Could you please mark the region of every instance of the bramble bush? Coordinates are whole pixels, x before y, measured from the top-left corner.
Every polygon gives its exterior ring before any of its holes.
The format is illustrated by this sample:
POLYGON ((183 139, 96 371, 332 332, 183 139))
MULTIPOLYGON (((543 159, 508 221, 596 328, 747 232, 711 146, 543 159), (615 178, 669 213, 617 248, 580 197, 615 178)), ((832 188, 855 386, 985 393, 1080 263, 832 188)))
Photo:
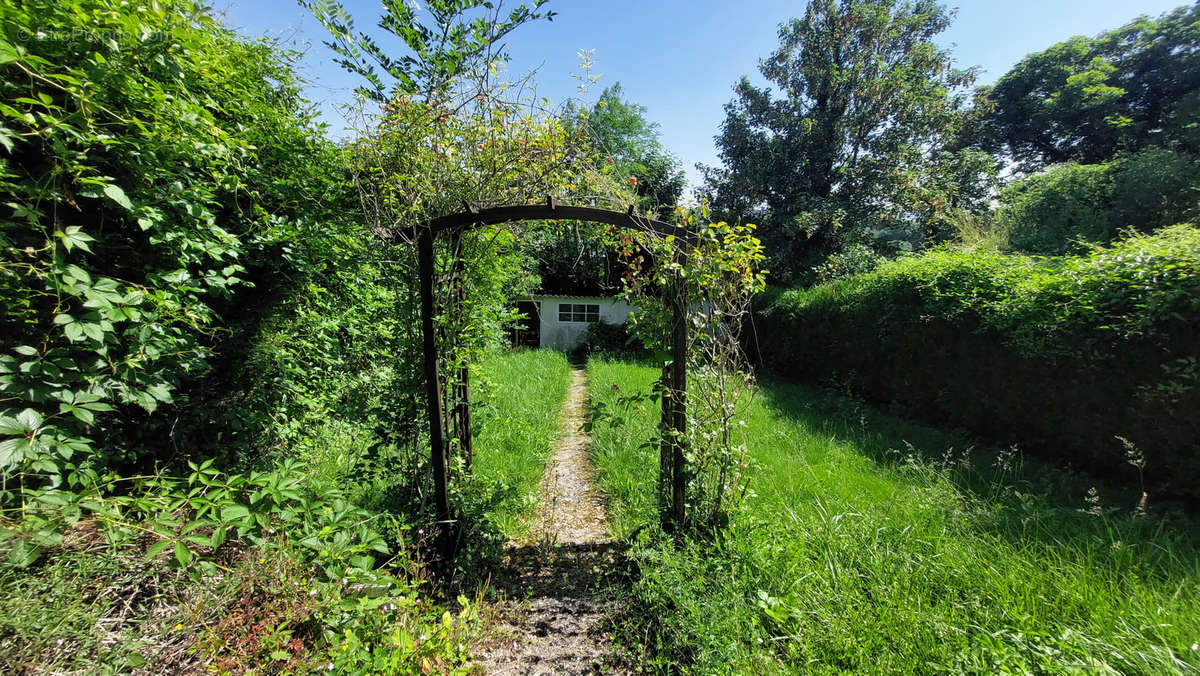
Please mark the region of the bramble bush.
POLYGON ((1200 424, 1189 412, 1200 406, 1200 360, 1195 330, 1200 320, 1200 229, 1180 224, 1151 235, 1138 235, 1077 257, 1037 258, 987 251, 944 248, 883 264, 874 272, 807 289, 786 291, 757 312, 757 350, 767 370, 817 381, 834 379, 850 390, 924 420, 960 426, 996 442, 1021 444, 1023 448, 1123 479, 1138 476, 1128 465, 1121 436, 1144 452, 1146 476, 1159 490, 1194 499, 1200 494, 1200 424))

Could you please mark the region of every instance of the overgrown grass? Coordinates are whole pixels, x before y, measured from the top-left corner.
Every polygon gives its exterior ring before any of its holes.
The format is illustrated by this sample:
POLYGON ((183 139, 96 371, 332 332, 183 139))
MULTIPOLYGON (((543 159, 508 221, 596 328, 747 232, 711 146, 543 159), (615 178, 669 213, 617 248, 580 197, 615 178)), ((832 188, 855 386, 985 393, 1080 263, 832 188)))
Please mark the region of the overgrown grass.
POLYGON ((1190 413, 1200 409, 1200 356, 1197 352, 1196 327, 1200 322, 1200 227, 1179 225, 1115 242, 1082 255, 1041 258, 987 251, 940 248, 881 264, 875 271, 807 289, 792 289, 759 302, 754 344, 767 372, 811 383, 835 382, 869 400, 930 424, 965 429, 1002 447, 1017 442, 1030 453, 1122 480, 1124 446, 1117 436, 1132 440, 1147 458, 1145 479, 1157 493, 1171 493, 1200 507, 1200 418, 1190 413))
MULTIPOLYGON (((171 550, 154 555, 150 548, 160 537, 128 514, 136 533, 114 545, 99 518, 91 515, 67 527, 61 543, 48 546, 42 559, 26 569, 0 565, 0 672, 127 672, 138 668, 163 673, 210 667, 220 672, 307 673, 330 668, 340 673, 409 673, 425 662, 443 671, 465 660, 466 634, 472 631, 474 606, 445 603, 430 585, 416 556, 424 517, 407 512, 407 497, 396 494, 401 453, 345 418, 332 417, 323 424, 302 430, 287 453, 313 502, 301 512, 305 527, 280 525, 274 513, 267 513, 268 525, 239 540, 234 534, 218 553, 188 541, 198 555, 211 556, 218 565, 213 574, 197 578, 180 569, 171 550), (357 542, 354 527, 366 523, 387 536, 392 552, 349 571, 338 553, 357 542), (447 610, 459 618, 451 625, 443 617, 447 610)), ((475 453, 478 491, 460 497, 479 509, 489 531, 505 535, 519 530, 522 511, 531 504, 555 435, 571 370, 565 357, 554 351, 492 353, 475 372, 475 453)))
MULTIPOLYGON (((1137 510, 1137 495, 1118 495, 1101 485, 1089 499, 1092 480, 1021 460, 1019 453, 968 451, 964 439, 879 414, 853 401, 796 385, 769 382, 763 386, 747 414, 753 493, 729 531, 710 542, 694 542, 677 549, 644 535, 634 549, 641 576, 633 587, 626 638, 653 668, 702 672, 919 673, 1195 673, 1200 665, 1200 547, 1196 522, 1181 515, 1137 510)), ((601 485, 608 493, 615 531, 623 534, 652 519, 656 450, 641 447, 658 418, 653 405, 630 413, 623 428, 595 430, 594 455, 601 485)), ((625 394, 647 386, 656 374, 652 368, 595 359, 588 363, 592 397, 613 405, 616 385, 625 394)))
POLYGON ((490 486, 489 516, 506 536, 519 535, 524 529, 523 517, 536 501, 538 486, 548 460, 553 440, 558 436, 563 402, 570 379, 571 366, 563 353, 550 350, 520 350, 490 355, 481 365, 473 394, 474 468, 477 481, 490 486))

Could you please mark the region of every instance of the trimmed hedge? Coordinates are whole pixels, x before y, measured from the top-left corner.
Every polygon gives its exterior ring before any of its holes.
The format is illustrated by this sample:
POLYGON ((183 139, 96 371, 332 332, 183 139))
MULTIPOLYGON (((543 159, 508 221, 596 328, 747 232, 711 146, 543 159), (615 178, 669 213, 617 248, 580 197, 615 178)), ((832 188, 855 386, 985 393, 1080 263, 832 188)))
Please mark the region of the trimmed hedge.
POLYGON ((756 314, 759 351, 766 370, 807 380, 836 379, 865 398, 927 421, 963 427, 994 443, 1017 443, 1024 449, 1115 477, 1137 479, 1137 470, 1127 464, 1121 437, 1131 440, 1146 456, 1146 477, 1159 492, 1194 499, 1200 495, 1200 338, 1200 229, 1180 224, 1151 235, 1133 237, 1079 257, 1036 258, 992 252, 943 249, 886 263, 874 272, 804 290, 790 290, 778 295, 756 314))

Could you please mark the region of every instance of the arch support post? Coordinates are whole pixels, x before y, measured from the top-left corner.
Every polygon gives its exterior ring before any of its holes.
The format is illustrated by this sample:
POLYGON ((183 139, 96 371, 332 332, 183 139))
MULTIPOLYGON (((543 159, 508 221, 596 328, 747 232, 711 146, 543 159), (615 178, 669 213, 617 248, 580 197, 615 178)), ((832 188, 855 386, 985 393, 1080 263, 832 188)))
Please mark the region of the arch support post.
POLYGON ((433 231, 423 227, 418 234, 418 268, 424 375, 426 382, 427 407, 432 471, 434 476, 435 510, 439 528, 439 549, 444 559, 448 559, 453 555, 454 539, 451 526, 453 522, 449 503, 446 446, 443 433, 444 425, 435 328, 434 323, 434 250, 433 231))
MULTIPOLYGON (((684 447, 687 424, 688 302, 685 282, 676 274, 668 291, 668 304, 671 311, 670 334, 669 338, 671 363, 663 372, 660 462, 659 492, 661 521, 664 531, 673 532, 683 525, 686 515, 685 501, 687 484, 685 451, 684 447)), ((675 259, 681 261, 682 257, 677 251, 675 259)))
MULTIPOLYGON (((464 471, 468 474, 472 471, 473 449, 471 421, 469 375, 469 363, 465 356, 461 354, 455 358, 456 368, 451 398, 454 404, 451 416, 453 422, 454 434, 459 444, 459 449, 462 454, 464 471)), ((462 232, 459 228, 451 233, 452 267, 452 296, 458 327, 465 325, 467 311, 466 306, 465 253, 462 240, 462 232)))

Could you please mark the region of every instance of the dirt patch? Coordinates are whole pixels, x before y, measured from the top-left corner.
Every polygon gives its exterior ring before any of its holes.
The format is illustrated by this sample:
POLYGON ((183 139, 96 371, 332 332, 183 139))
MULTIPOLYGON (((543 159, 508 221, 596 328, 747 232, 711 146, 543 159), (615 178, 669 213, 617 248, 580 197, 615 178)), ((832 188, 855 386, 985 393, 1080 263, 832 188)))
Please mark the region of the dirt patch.
POLYGON ((588 451, 589 437, 582 429, 585 418, 587 381, 584 370, 575 368, 564 406, 561 435, 541 483, 541 497, 533 531, 523 542, 510 542, 493 584, 502 599, 492 607, 492 625, 485 641, 477 647, 478 663, 488 674, 564 674, 625 673, 610 655, 602 622, 611 602, 607 578, 620 568, 621 548, 610 540, 602 495, 595 489, 588 451))

